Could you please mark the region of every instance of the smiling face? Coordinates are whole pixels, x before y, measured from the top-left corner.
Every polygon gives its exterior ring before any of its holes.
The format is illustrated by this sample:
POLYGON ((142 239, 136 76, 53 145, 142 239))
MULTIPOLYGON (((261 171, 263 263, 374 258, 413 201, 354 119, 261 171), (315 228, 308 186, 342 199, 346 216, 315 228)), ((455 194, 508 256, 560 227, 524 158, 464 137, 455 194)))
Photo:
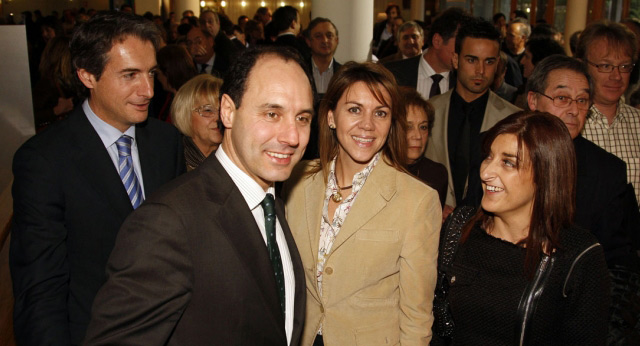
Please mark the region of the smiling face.
POLYGON ((148 113, 148 106, 153 95, 154 75, 157 68, 153 43, 130 36, 121 42, 116 42, 107 54, 107 62, 99 80, 85 69, 78 69, 78 76, 82 82, 90 91, 89 104, 96 115, 104 121, 122 132, 126 131, 129 127, 146 120, 148 113))
POLYGON ((228 94, 223 95, 220 107, 220 117, 226 129, 222 144, 225 152, 234 163, 266 190, 273 182, 287 180, 294 166, 300 159, 308 143, 310 132, 310 124, 313 112, 313 100, 310 82, 301 67, 293 61, 285 61, 279 57, 268 54, 259 58, 248 75, 245 92, 242 97, 241 105, 238 109, 228 94))
POLYGON ((484 193, 481 204, 483 209, 501 218, 516 218, 520 220, 529 220, 531 216, 535 193, 532 170, 527 149, 523 146, 520 159, 518 156, 518 141, 516 136, 512 134, 501 134, 495 138, 491 146, 490 153, 481 164, 480 173, 484 193))
POLYGON ((599 72, 594 64, 608 64, 616 66, 633 63, 632 59, 625 51, 622 47, 613 47, 609 45, 606 39, 600 38, 591 43, 587 49, 586 59, 591 63, 587 64, 589 72, 594 84, 594 104, 611 105, 616 104, 628 87, 630 77, 630 73, 620 73, 619 68, 614 68, 610 73, 599 72))
POLYGON ((403 31, 400 35, 400 40, 398 44, 400 52, 405 56, 409 57, 413 57, 420 54, 422 52, 422 48, 424 41, 423 37, 417 29, 413 27, 409 27, 403 31))
MULTIPOLYGON (((210 98, 200 95, 192 109, 208 105, 215 110, 213 117, 203 117, 196 110, 192 110, 191 114, 192 140, 200 150, 206 156, 216 149, 222 141, 222 134, 218 125, 219 116, 218 111, 218 107, 216 102, 211 102, 210 98)), ((206 115, 205 112, 201 112, 201 113, 206 115)))
MULTIPOLYGON (((557 97, 566 97, 574 100, 579 99, 589 99, 589 85, 587 79, 584 75, 572 70, 564 69, 553 70, 548 73, 546 82, 547 86, 544 94, 552 98, 557 97)), ((585 123, 588 109, 579 109, 575 100, 567 107, 561 108, 554 105, 552 100, 544 96, 534 92, 529 92, 528 97, 528 105, 531 110, 544 111, 556 116, 563 120, 570 133, 572 138, 576 138, 580 133, 585 123)))
POLYGON ((408 149, 407 154, 410 164, 422 157, 425 151, 429 133, 429 124, 427 115, 425 110, 415 105, 411 105, 407 107, 407 116, 408 128, 407 135, 408 149))
POLYGON ((335 29, 331 23, 327 22, 323 22, 316 25, 309 34, 310 38, 306 40, 311 49, 313 55, 325 57, 333 56, 337 47, 339 40, 335 29))
POLYGON ((456 91, 466 102, 470 102, 481 96, 486 92, 493 81, 499 57, 499 44, 497 41, 481 38, 465 37, 462 43, 459 54, 454 54, 453 64, 456 69, 458 74, 456 91))
POLYGON ((383 103, 389 104, 391 99, 390 95, 380 83, 376 86, 381 92, 385 102, 378 101, 365 82, 356 82, 346 89, 338 101, 334 111, 328 111, 328 125, 334 126, 339 146, 338 158, 343 165, 348 165, 358 171, 364 168, 371 160, 385 145, 391 124, 391 109, 383 103))

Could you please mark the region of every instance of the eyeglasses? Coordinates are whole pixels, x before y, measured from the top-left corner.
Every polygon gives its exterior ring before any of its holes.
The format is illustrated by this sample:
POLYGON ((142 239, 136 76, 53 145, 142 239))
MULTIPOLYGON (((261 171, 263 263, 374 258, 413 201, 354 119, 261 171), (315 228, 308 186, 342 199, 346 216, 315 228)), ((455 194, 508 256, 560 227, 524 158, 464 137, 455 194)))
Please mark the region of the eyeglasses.
POLYGON ((542 93, 538 92, 538 94, 543 96, 553 101, 553 105, 559 108, 565 108, 571 106, 572 102, 576 102, 578 109, 584 110, 588 110, 590 106, 590 99, 586 97, 581 97, 574 99, 567 96, 561 96, 551 97, 542 93))
POLYGON ((214 117, 218 115, 218 109, 213 106, 209 104, 206 104, 192 109, 192 111, 196 111, 199 115, 205 118, 210 118, 214 117))
POLYGON ((636 64, 630 63, 632 64, 614 65, 605 63, 601 64, 596 64, 591 62, 587 60, 587 63, 597 68, 598 72, 604 73, 608 73, 613 72, 614 68, 618 68, 619 72, 622 73, 630 73, 633 69, 635 65, 636 64))

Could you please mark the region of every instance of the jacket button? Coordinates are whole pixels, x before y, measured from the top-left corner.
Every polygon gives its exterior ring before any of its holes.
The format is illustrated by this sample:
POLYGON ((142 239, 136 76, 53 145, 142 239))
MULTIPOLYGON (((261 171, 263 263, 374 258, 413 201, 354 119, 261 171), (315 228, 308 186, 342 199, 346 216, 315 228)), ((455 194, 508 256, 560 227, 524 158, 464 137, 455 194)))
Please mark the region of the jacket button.
POLYGON ((325 272, 326 274, 331 275, 333 273, 333 269, 331 267, 327 267, 326 269, 325 267, 325 272))
POLYGON ((452 284, 456 281, 456 277, 454 276, 452 276, 450 280, 451 285, 452 284))

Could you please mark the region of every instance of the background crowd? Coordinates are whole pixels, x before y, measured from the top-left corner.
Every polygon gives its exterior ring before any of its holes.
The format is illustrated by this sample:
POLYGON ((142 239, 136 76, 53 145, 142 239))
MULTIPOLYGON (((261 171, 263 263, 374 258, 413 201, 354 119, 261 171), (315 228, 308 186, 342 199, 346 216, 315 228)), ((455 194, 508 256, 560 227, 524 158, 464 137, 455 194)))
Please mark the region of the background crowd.
MULTIPOLYGON (((441 12, 429 23, 403 20, 399 5, 389 4, 385 20, 375 23, 368 63, 339 62, 334 58, 340 31, 329 18, 314 17, 305 29, 295 7, 259 8, 254 15, 232 19, 211 9, 162 17, 149 13, 133 17, 144 30, 119 43, 144 58, 142 52, 155 52, 155 61, 146 60, 149 77, 132 88, 107 87, 109 62, 88 50, 88 43, 99 39, 82 26, 105 14, 83 9, 44 16, 38 11, 21 13, 27 32, 36 136, 16 155, 11 260, 15 300, 14 324, 18 344, 39 344, 48 338, 79 345, 88 329, 91 344, 124 342, 127 336, 113 331, 130 323, 150 324, 132 310, 182 311, 182 307, 160 305, 167 296, 145 302, 117 300, 137 265, 128 245, 143 241, 135 231, 138 220, 159 213, 187 213, 188 196, 167 194, 126 223, 125 218, 156 189, 187 171, 205 172, 215 162, 234 159, 234 151, 251 141, 229 125, 245 105, 243 96, 256 91, 248 86, 268 66, 291 80, 308 78, 311 96, 305 109, 305 88, 287 91, 299 99, 295 123, 308 121, 308 146, 301 145, 304 136, 283 140, 295 153, 278 156, 312 160, 297 167, 281 189, 287 212, 278 211, 276 280, 280 286, 285 341, 312 345, 342 345, 357 341, 397 343, 512 344, 516 337, 533 344, 640 344, 640 63, 640 20, 629 18, 619 23, 599 20, 568 38, 547 22, 531 23, 521 10, 484 20, 453 6, 441 12), (75 160, 75 147, 91 142, 99 147, 113 136, 110 158, 120 170, 121 183, 102 176, 112 162, 85 168, 104 189, 96 195, 81 191, 94 189, 91 184, 67 191, 62 185, 85 178, 62 166, 53 178, 37 175, 60 165, 47 160, 75 160), (149 125, 117 128, 136 145, 99 128, 97 107, 118 113, 118 97, 139 107, 136 124, 150 118, 149 125), (297 260, 302 262, 306 279, 306 326, 298 326, 298 278, 297 260), (74 135, 70 127, 89 131, 93 125, 103 142, 74 135), (118 184, 125 186, 132 205, 112 191, 118 184), (289 64, 286 70, 264 56, 272 53, 289 64), (48 304, 38 305, 38 295, 51 294, 48 304), (60 231, 53 241, 45 231, 50 228, 60 231), (110 320, 111 314, 122 314, 131 320, 110 320), (108 310, 117 304, 129 306, 121 312, 108 310), (124 178, 122 168, 133 171, 134 179, 124 178), (124 236, 116 241, 117 231, 124 222, 124 236), (563 40, 570 40, 571 52, 565 52, 563 40), (155 176, 139 175, 151 166, 155 176), (132 160, 118 156, 127 149, 132 160), (91 124, 76 121, 85 114, 91 124), (455 321, 455 332, 443 319, 455 321), (109 259, 109 278, 103 273, 109 259), (295 75, 299 65, 306 74, 295 75), (70 137, 69 145, 57 141, 70 137)), ((202 227, 197 221, 165 218, 157 222, 174 227, 202 227)), ((179 181, 195 191, 203 173, 179 181)), ((161 340, 191 341, 179 333, 161 340)), ((131 6, 123 5, 118 12, 133 13, 131 6)), ((267 196, 278 192, 267 183, 267 196)), ((162 294, 140 288, 139 294, 162 294)))

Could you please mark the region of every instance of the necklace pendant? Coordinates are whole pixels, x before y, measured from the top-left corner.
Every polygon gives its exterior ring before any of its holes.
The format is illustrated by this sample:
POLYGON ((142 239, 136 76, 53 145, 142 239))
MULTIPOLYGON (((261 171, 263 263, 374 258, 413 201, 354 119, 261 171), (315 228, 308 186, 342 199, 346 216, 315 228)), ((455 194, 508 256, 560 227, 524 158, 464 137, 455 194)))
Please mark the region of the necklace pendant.
POLYGON ((331 197, 333 201, 337 203, 341 202, 343 198, 339 191, 335 191, 332 195, 331 197))

